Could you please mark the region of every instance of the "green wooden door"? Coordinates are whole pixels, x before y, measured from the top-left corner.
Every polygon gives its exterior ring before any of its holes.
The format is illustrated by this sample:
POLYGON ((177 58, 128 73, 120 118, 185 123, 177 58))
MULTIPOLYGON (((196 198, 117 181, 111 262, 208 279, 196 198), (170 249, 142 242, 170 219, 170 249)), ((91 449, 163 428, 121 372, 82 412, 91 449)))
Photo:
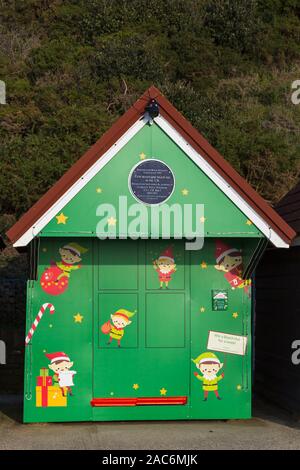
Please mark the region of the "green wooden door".
MULTIPOLYGON (((240 288, 233 288, 228 281, 228 273, 216 268, 216 248, 218 240, 206 239, 203 250, 191 252, 190 270, 191 274, 191 347, 191 389, 189 405, 189 414, 191 419, 224 419, 251 418, 251 294, 250 287, 240 288), (227 307, 223 309, 214 309, 213 299, 214 292, 226 292, 228 297, 227 307), (245 353, 237 353, 234 346, 238 338, 246 338, 247 344, 245 353), (213 358, 206 357, 206 361, 200 371, 196 364, 200 364, 199 360, 210 354, 214 354, 213 358), (211 373, 216 374, 217 384, 212 377, 211 373), (198 373, 205 381, 198 380, 198 373), (214 341, 208 341, 210 337, 215 338, 214 341), (213 382, 207 382, 207 378, 213 382), (205 400, 205 392, 207 392, 207 396, 205 400)), ((224 239, 224 249, 234 247, 235 251, 242 250, 244 261, 250 255, 249 240, 246 247, 242 245, 241 240, 233 239, 224 239)))
MULTIPOLYGON (((165 397, 189 397, 191 365, 190 356, 190 272, 183 241, 154 240, 156 241, 108 240, 95 242, 95 309, 94 376, 93 397, 97 399, 111 399, 119 404, 118 398, 165 397)), ((187 417, 188 405, 168 405, 151 406, 103 406, 94 408, 94 419, 135 419, 182 418, 187 417)))

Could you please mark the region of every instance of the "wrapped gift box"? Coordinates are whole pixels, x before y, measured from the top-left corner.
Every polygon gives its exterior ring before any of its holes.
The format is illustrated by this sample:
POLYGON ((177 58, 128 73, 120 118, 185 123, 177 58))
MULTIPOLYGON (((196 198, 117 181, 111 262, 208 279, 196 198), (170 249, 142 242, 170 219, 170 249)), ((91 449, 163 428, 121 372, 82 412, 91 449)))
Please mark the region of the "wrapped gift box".
POLYGON ((36 406, 38 407, 63 406, 61 407, 67 406, 67 397, 62 395, 62 390, 57 386, 52 386, 52 377, 48 377, 48 369, 43 367, 40 371, 40 376, 37 377, 36 396, 36 406))
POLYGON ((40 371, 40 376, 37 377, 37 386, 43 386, 41 387, 51 386, 52 384, 52 377, 48 376, 49 371, 48 370, 47 368, 41 368, 40 371))
POLYGON ((67 397, 62 395, 62 391, 59 387, 51 386, 44 387, 38 386, 36 388, 36 407, 63 407, 67 406, 67 397))

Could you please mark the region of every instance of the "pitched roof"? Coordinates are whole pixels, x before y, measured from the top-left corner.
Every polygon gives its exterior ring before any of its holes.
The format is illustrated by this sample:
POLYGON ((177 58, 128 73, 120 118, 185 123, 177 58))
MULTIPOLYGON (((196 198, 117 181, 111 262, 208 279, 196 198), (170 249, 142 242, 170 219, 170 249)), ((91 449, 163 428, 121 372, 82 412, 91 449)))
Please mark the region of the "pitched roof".
POLYGON ((297 185, 283 197, 276 206, 276 210, 286 222, 288 222, 291 227, 296 231, 299 236, 300 232, 300 180, 297 185))
POLYGON ((23 235, 30 230, 34 225, 98 160, 144 115, 146 105, 151 97, 159 103, 160 115, 168 125, 184 139, 194 151, 208 163, 213 172, 217 173, 224 181, 228 189, 235 192, 238 196, 268 227, 282 242, 282 246, 288 246, 296 234, 293 230, 278 214, 232 167, 181 114, 171 104, 160 92, 156 87, 152 86, 144 93, 124 115, 120 117, 106 133, 69 169, 7 232, 8 238, 17 246, 23 246, 27 243, 18 242, 23 235))

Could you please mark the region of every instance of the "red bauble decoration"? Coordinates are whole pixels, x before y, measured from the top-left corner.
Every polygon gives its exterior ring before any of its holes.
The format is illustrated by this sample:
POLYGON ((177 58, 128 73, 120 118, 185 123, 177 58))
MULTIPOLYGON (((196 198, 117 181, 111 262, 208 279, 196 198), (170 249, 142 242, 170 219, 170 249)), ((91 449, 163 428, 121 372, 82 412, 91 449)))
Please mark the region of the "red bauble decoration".
POLYGON ((47 294, 54 295, 59 295, 63 293, 68 287, 69 280, 67 276, 62 276, 59 280, 58 277, 64 272, 56 266, 51 266, 43 273, 41 277, 40 282, 42 288, 47 294))

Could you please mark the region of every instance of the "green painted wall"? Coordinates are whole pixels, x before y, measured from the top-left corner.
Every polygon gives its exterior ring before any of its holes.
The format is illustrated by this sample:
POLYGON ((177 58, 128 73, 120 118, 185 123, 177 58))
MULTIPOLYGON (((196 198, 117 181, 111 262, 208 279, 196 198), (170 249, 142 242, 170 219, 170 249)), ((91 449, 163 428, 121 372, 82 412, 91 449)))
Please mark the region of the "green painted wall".
MULTIPOLYGON (((203 419, 218 419, 247 418, 251 417, 251 378, 252 374, 251 359, 251 301, 250 294, 251 288, 241 288, 231 289, 223 273, 215 269, 215 240, 209 239, 206 243, 203 251, 195 252, 191 257, 191 335, 192 339, 191 350, 191 357, 195 358, 206 349, 208 334, 209 330, 247 337, 247 347, 245 356, 214 352, 223 364, 224 379, 219 383, 219 391, 223 400, 219 401, 213 396, 209 397, 208 402, 202 402, 202 396, 201 383, 192 376, 191 383, 191 389, 192 405, 190 415, 203 419), (224 290, 228 291, 228 311, 212 311, 212 290, 224 290), (205 261, 207 268, 200 267, 205 261)), ((230 242, 235 248, 242 249, 244 262, 252 251, 248 240, 239 240, 235 239, 230 242)), ((192 371, 197 369, 192 365, 192 371)))
MULTIPOLYGON (((89 250, 82 255, 81 268, 71 273, 68 288, 59 295, 48 295, 40 286, 42 274, 50 266, 50 262, 59 260, 59 248, 73 240, 60 238, 44 238, 40 240, 38 281, 29 281, 27 313, 27 332, 33 319, 44 302, 52 302, 56 308, 53 315, 46 311, 26 351, 24 418, 26 422, 109 420, 247 418, 251 416, 251 299, 245 289, 239 288, 232 290, 223 272, 216 269, 215 251, 217 242, 213 239, 206 239, 203 250, 195 252, 185 251, 183 242, 171 240, 142 241, 120 240, 101 241, 83 238, 76 241, 89 250), (245 356, 214 352, 225 367, 219 371, 225 374, 219 385, 220 401, 210 392, 207 402, 203 401, 202 383, 193 375, 197 370, 192 360, 207 350, 208 330, 248 336, 248 344, 245 356), (72 369, 77 372, 74 379, 73 396, 67 396, 67 406, 36 407, 36 379, 42 366, 48 368, 49 362, 44 353, 60 352, 67 354, 74 363, 72 369), (188 402, 183 406, 110 407, 92 408, 90 403, 91 398, 146 397, 175 396, 187 396, 188 402), (115 341, 108 345, 109 335, 102 333, 101 326, 110 319, 110 315, 120 308, 125 308, 132 312, 136 311, 131 324, 125 327, 120 349, 115 341), (157 272, 153 269, 153 262, 171 245, 177 268, 166 290, 165 284, 161 290, 157 272), (212 311, 212 293, 214 289, 228 291, 228 309, 224 311, 212 311)), ((247 239, 224 239, 223 242, 236 249, 242 249, 244 259, 250 258, 253 248, 247 239)))
MULTIPOLYGON (((128 197, 128 205, 136 202, 128 188, 128 176, 131 170, 140 161, 140 155, 144 154, 147 158, 154 158, 164 161, 172 170, 176 179, 175 190, 167 204, 205 204, 205 215, 204 231, 206 236, 249 237, 258 237, 262 235, 255 226, 250 224, 247 218, 211 181, 155 123, 151 126, 145 125, 124 147, 58 214, 62 212, 67 218, 65 224, 59 223, 55 216, 41 232, 41 236, 57 236, 62 235, 71 236, 86 236, 95 235, 96 227, 100 219, 96 214, 96 210, 99 204, 106 203, 113 204, 117 212, 117 227, 119 222, 118 211, 118 200, 120 194, 128 197)), ((171 226, 171 237, 174 233, 171 226)))
MULTIPOLYGON (((58 238, 49 240, 41 240, 39 252, 38 273, 38 281, 28 281, 26 333, 43 303, 50 302, 55 306, 55 313, 51 315, 48 310, 46 310, 34 334, 31 342, 25 349, 25 372, 24 421, 29 422, 87 420, 91 419, 91 409, 88 403, 92 397, 92 366, 93 314, 92 282, 93 276, 93 264, 92 243, 91 239, 78 240, 88 251, 83 255, 82 268, 71 274, 69 287, 63 294, 52 296, 42 290, 40 283, 41 274, 50 266, 51 260, 59 261, 60 257, 58 252, 59 248, 65 244, 65 240, 58 238), (77 373, 74 379, 74 396, 67 399, 67 407, 36 407, 36 377, 40 375, 39 370, 44 367, 48 368, 49 361, 44 353, 65 352, 74 363, 73 368, 77 373), (75 321, 77 313, 83 317, 81 322, 75 321)), ((50 369, 48 375, 52 375, 50 369)), ((56 398, 60 398, 60 392, 56 398)))

